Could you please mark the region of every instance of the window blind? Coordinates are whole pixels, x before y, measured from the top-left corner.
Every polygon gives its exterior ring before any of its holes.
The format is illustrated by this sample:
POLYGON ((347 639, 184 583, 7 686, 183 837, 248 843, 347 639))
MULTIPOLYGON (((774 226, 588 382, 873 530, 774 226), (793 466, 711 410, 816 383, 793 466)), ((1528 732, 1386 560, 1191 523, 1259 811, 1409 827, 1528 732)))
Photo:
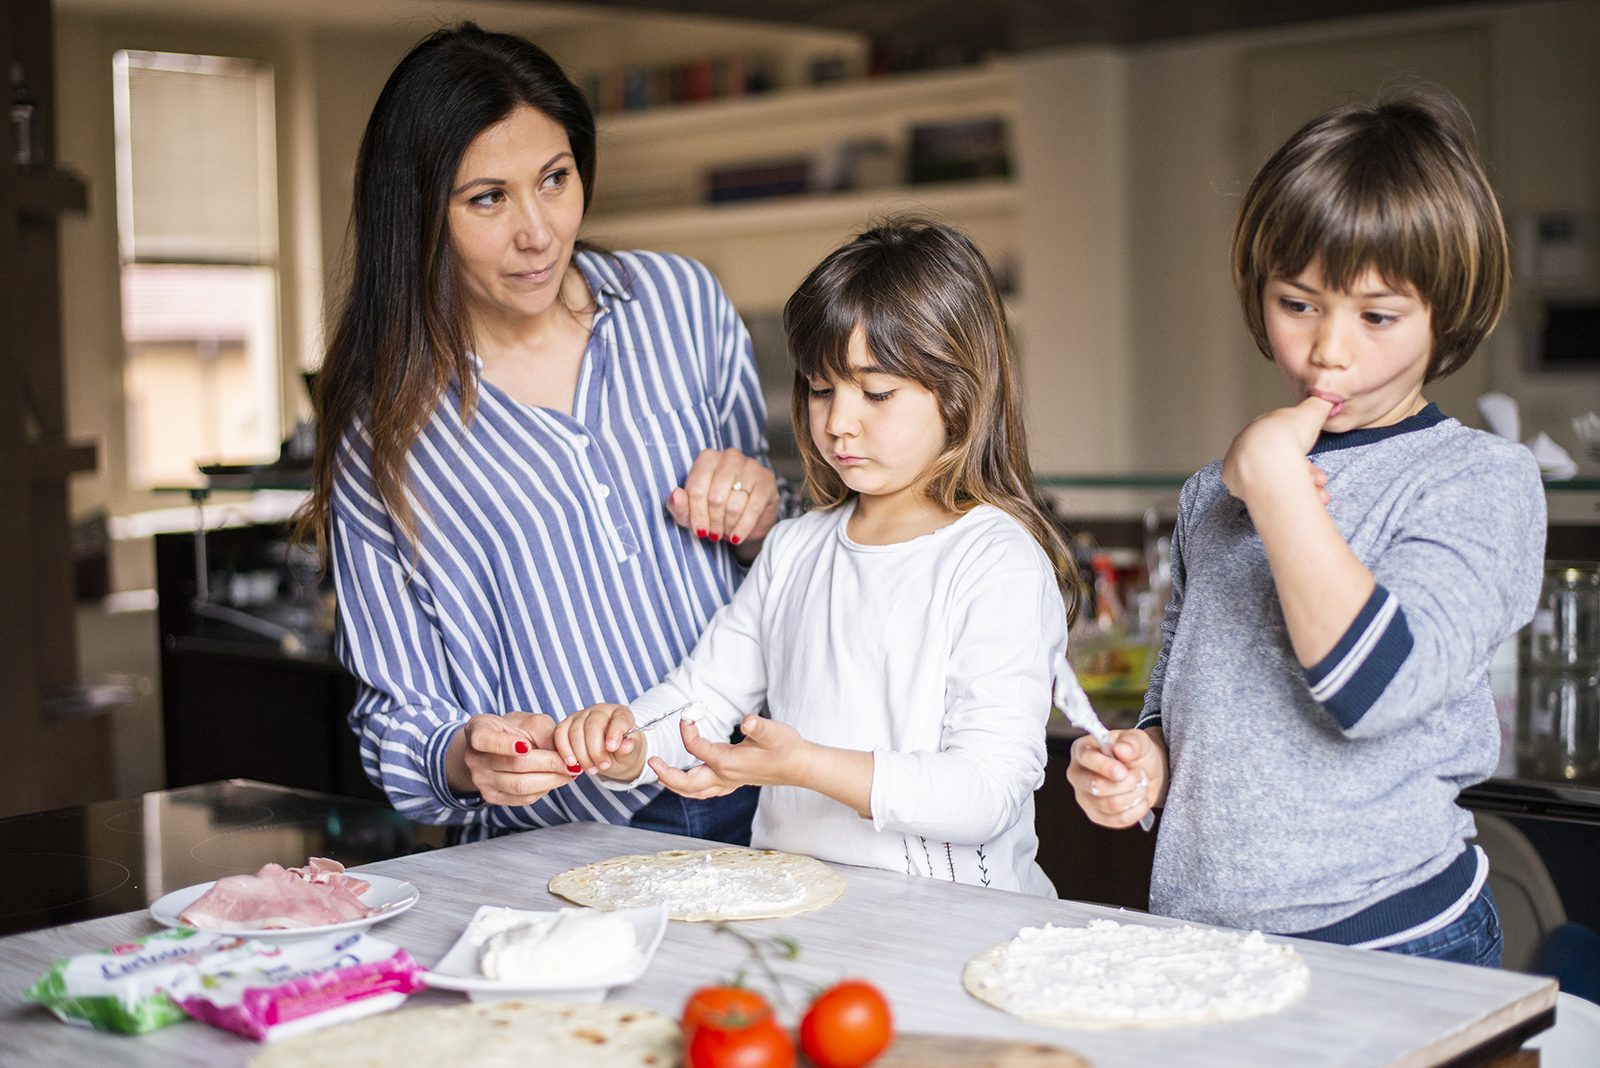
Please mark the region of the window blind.
POLYGON ((235 264, 272 264, 276 261, 275 156, 271 68, 246 60, 141 52, 118 53, 118 141, 120 234, 124 261, 235 264))

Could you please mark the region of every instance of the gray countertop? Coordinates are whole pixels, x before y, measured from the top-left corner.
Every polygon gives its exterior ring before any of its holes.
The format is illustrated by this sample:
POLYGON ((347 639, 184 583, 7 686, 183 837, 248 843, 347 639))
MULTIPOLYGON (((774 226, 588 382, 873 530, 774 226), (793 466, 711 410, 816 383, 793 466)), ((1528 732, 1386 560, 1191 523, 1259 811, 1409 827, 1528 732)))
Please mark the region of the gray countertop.
MULTIPOLYGON (((1296 943, 1313 974, 1307 997, 1277 1015, 1247 1021, 1160 1030, 1067 1031, 1028 1024, 972 999, 961 987, 961 969, 972 956, 1033 924, 1080 925, 1098 916, 1161 925, 1174 921, 1074 902, 1048 900, 866 869, 840 867, 848 889, 833 906, 798 917, 742 924, 753 933, 792 935, 803 949, 795 966, 806 979, 865 977, 887 993, 899 1031, 1046 1041, 1072 1050, 1096 1065, 1233 1066, 1434 1065, 1547 1024, 1557 988, 1551 979, 1304 942, 1296 943)), ((375 863, 360 870, 411 880, 422 895, 416 908, 374 928, 374 933, 404 946, 426 967, 443 955, 480 904, 540 909, 561 905, 544 889, 550 877, 573 866, 623 854, 712 844, 619 826, 575 824, 375 863)), ((112 1035, 64 1025, 42 1008, 21 1002, 21 993, 56 959, 157 930, 147 913, 135 912, 0 939, 0 1064, 244 1065, 258 1048, 248 1041, 190 1020, 138 1038, 112 1035)), ((673 923, 643 980, 610 993, 612 999, 676 1015, 690 989, 729 976, 745 961, 743 945, 706 925, 673 923)), ((461 1004, 460 994, 430 990, 413 996, 407 1006, 461 1004)))

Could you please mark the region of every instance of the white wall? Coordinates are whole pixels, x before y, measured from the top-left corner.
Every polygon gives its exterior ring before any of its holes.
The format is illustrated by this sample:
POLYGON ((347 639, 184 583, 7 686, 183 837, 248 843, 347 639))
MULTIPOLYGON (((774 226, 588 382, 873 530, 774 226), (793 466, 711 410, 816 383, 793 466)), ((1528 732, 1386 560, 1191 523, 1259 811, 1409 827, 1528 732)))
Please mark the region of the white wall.
MULTIPOLYGON (((1028 416, 1040 472, 1183 471, 1219 456, 1233 433, 1273 394, 1275 377, 1243 331, 1227 274, 1226 249, 1234 208, 1255 164, 1247 147, 1247 63, 1263 51, 1468 27, 1487 37, 1490 53, 1489 166, 1512 224, 1537 211, 1578 210, 1600 225, 1600 0, 1506 3, 1186 40, 1126 49, 1090 48, 1024 55, 1017 60, 1018 233, 1028 416)), ((121 469, 121 346, 117 289, 110 63, 112 50, 129 47, 261 57, 277 68, 285 365, 286 426, 300 405, 297 367, 317 363, 321 336, 316 317, 342 259, 353 159, 366 116, 387 72, 411 44, 457 11, 387 18, 372 26, 186 21, 120 15, 80 1, 57 14, 61 160, 91 182, 91 211, 63 225, 63 284, 71 430, 104 441, 102 473, 74 482, 76 511, 111 502, 118 511, 137 505, 113 473, 121 469)), ((489 26, 529 32, 574 68, 631 62, 657 51, 667 61, 722 46, 745 51, 768 39, 796 64, 811 54, 850 48, 850 38, 690 19, 651 22, 611 9, 575 16, 569 6, 544 33, 545 7, 479 3, 463 9, 489 26)), ((1503 388, 1524 402, 1527 425, 1571 444, 1568 415, 1600 404, 1600 375, 1533 375, 1523 365, 1532 295, 1519 286, 1512 314, 1467 371, 1433 391, 1452 413, 1473 420, 1472 400, 1483 387, 1503 388)))
MULTIPOLYGON (((1426 42, 1444 31, 1470 30, 1488 40, 1490 114, 1476 116, 1486 138, 1486 161, 1512 229, 1535 211, 1579 210, 1600 229, 1600 2, 1572 2, 1504 4, 1212 37, 1135 48, 1114 61, 1077 49, 1026 61, 1041 83, 1081 78, 1092 65, 1101 84, 1081 89, 1087 98, 1108 97, 1113 112, 1120 96, 1122 150, 1108 149, 1092 138, 1075 174, 1058 167, 1051 202, 1064 205, 1093 195, 1108 216, 1122 218, 1122 236, 1069 244, 1064 223, 1038 234, 1041 251, 1027 260, 1030 292, 1037 292, 1041 264, 1058 242, 1069 261, 1055 268, 1063 290, 1124 269, 1126 301, 1120 317, 1080 306, 1081 294, 1045 309, 1030 301, 1029 324, 1073 340, 1062 352, 1085 366, 1053 369, 1057 377, 1108 377, 1107 360, 1125 377, 1103 393, 1114 412, 1130 397, 1112 460, 1128 457, 1127 470, 1185 472, 1221 455, 1232 435, 1279 391, 1276 375, 1248 339, 1228 276, 1227 248, 1236 205, 1259 161, 1250 154, 1247 121, 1261 103, 1245 98, 1250 58, 1278 49, 1341 48, 1367 40, 1379 52, 1407 34, 1426 42)), ((1475 397, 1486 388, 1504 389, 1523 403, 1526 433, 1544 429, 1570 448, 1577 448, 1567 420, 1600 404, 1600 374, 1534 374, 1525 365, 1534 294, 1525 280, 1517 285, 1509 315, 1467 368, 1427 391, 1450 413, 1476 425, 1475 397)), ((1032 400, 1035 435, 1048 451, 1040 470, 1094 470, 1076 458, 1103 454, 1104 411, 1064 430, 1046 426, 1044 410, 1071 411, 1072 397, 1065 394, 1032 400)), ((1086 120, 1064 94, 1054 126, 1065 135, 1081 130, 1086 120)), ((1400 58, 1392 72, 1448 82, 1456 75, 1400 58)), ((1375 92, 1380 84, 1329 84, 1328 91, 1375 92)), ((1036 204, 1026 210, 1047 221, 1048 209, 1036 204)))

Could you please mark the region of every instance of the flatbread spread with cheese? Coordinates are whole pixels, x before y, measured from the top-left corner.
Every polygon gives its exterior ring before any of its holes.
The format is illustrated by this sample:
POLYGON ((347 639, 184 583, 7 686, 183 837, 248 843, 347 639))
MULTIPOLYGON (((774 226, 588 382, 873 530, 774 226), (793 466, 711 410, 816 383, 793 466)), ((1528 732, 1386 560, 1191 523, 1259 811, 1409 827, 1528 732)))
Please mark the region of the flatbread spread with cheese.
POLYGON ((657 1012, 613 1003, 582 1004, 536 1001, 499 1001, 440 1008, 404 1009, 333 1026, 270 1044, 252 1063, 252 1068, 363 1068, 407 1064, 470 1065, 474 1068, 529 1068, 534 1065, 580 1065, 593 1068, 668 1068, 679 1063, 683 1039, 677 1022, 657 1012))
POLYGON ((1085 927, 1032 927, 971 959, 963 973, 963 986, 978 999, 1034 1023, 1071 1028, 1150 1028, 1234 1020, 1277 1012, 1302 996, 1309 987, 1309 968, 1289 945, 1268 941, 1261 933, 1119 923, 1095 919, 1085 927))
POLYGON ((699 922, 785 917, 825 907, 844 893, 844 878, 815 858, 776 851, 729 847, 709 850, 672 850, 654 854, 620 856, 560 873, 549 882, 550 892, 582 905, 606 909, 630 908, 664 903, 672 920, 699 922))

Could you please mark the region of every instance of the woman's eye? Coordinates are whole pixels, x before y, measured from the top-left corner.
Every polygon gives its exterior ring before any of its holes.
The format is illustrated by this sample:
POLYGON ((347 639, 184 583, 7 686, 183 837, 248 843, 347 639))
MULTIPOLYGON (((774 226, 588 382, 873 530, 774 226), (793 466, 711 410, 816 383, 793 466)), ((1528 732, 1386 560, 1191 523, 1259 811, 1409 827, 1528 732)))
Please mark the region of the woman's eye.
POLYGON ((812 386, 810 389, 810 395, 814 398, 826 398, 832 395, 833 391, 831 387, 824 387, 812 386))
POLYGON ((503 190, 491 189, 470 199, 469 203, 475 206, 484 207, 491 207, 503 200, 505 195, 503 190))
POLYGON ((870 401, 880 403, 890 400, 894 396, 895 390, 891 390, 883 392, 875 393, 876 392, 863 391, 863 395, 870 401))
POLYGON ((1280 298, 1280 305, 1287 311, 1292 314, 1303 314, 1310 310, 1310 306, 1307 302, 1293 298, 1280 298))
POLYGON ((564 167, 551 172, 544 177, 542 184, 547 188, 560 188, 566 185, 570 175, 570 171, 564 167))
POLYGON ((1365 312, 1362 317, 1370 324, 1377 326, 1386 326, 1397 321, 1399 316, 1391 313, 1373 312, 1365 312))

